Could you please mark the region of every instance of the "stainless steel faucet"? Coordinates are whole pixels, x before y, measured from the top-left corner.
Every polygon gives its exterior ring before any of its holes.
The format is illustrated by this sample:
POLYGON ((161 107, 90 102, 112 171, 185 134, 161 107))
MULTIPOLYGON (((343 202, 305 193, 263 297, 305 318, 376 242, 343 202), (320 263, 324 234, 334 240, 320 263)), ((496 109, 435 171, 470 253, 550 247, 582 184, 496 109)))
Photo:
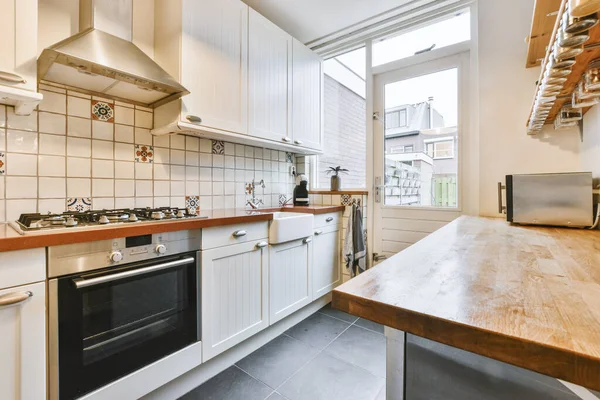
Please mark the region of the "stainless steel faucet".
MULTIPOLYGON (((264 205, 264 204, 263 200, 256 197, 256 187, 257 185, 254 179, 253 179, 251 183, 246 186, 246 190, 247 194, 251 194, 252 196, 251 200, 247 200, 246 205, 248 205, 253 209, 258 209, 260 205, 264 205)), ((262 180, 258 183, 258 186, 262 186, 263 190, 266 186, 264 182, 264 179, 260 179, 262 180)), ((263 191, 263 196, 264 194, 264 190, 263 191)))

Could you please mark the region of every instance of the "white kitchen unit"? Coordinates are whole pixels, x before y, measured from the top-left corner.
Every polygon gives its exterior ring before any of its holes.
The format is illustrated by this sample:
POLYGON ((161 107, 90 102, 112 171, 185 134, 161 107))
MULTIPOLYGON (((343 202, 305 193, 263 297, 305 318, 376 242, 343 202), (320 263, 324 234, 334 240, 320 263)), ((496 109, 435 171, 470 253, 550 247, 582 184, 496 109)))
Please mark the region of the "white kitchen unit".
POLYGON ((270 252, 269 292, 270 314, 270 323, 272 324, 293 313, 308 304, 312 301, 312 281, 313 255, 312 236, 280 244, 270 245, 270 252))
POLYGON ((0 0, 0 103, 15 106, 15 114, 20 115, 29 115, 41 100, 43 95, 36 93, 37 83, 37 38, 38 0, 0 0))
POLYGON ((322 149, 323 115, 322 101, 323 97, 323 59, 296 39, 293 39, 292 93, 292 137, 294 145, 318 149, 322 149))
POLYGON ((0 253, 0 355, 0 386, 2 399, 11 400, 36 400, 46 398, 46 322, 45 249, 33 249, 35 250, 17 251, 0 253))
POLYGON ((292 37, 273 23, 255 11, 251 9, 249 13, 249 134, 260 138, 292 144, 291 108, 292 100, 292 37))
POLYGON ((203 363, 266 328, 269 324, 268 300, 269 296, 268 274, 269 256, 267 237, 267 222, 250 224, 246 226, 231 226, 203 229, 203 236, 201 285, 202 289, 202 327, 203 363), (262 232, 262 238, 249 240, 256 232, 262 232), (239 244, 231 244, 231 239, 239 240, 239 244), (205 244, 214 246, 208 250, 205 244))
POLYGON ((314 260, 312 271, 313 281, 313 295, 312 299, 314 300, 330 292, 336 287, 342 283, 342 275, 340 257, 341 236, 342 226, 335 221, 341 221, 341 217, 340 213, 332 213, 330 214, 325 214, 323 218, 315 219, 314 242, 313 246, 314 260))

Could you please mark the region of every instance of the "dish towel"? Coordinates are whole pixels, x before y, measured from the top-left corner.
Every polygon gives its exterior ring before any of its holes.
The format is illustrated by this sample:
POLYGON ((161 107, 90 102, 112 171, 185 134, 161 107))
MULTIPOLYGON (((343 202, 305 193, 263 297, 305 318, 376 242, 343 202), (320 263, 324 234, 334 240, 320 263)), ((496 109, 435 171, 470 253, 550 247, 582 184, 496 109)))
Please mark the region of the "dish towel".
POLYGON ((363 272, 367 269, 367 251, 365 234, 363 230, 363 220, 361 207, 353 204, 351 212, 348 219, 348 225, 345 238, 344 247, 344 254, 346 263, 346 267, 352 277, 363 272))

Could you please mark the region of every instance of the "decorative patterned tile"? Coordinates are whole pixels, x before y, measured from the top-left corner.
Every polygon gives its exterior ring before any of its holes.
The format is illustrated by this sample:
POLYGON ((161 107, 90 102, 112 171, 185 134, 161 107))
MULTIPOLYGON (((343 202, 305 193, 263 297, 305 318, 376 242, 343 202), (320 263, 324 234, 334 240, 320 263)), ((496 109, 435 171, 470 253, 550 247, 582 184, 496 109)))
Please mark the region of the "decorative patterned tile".
POLYGON ((342 194, 341 197, 341 205, 345 206, 349 206, 352 205, 352 200, 351 195, 347 194, 342 194))
POLYGON ((82 212, 91 210, 92 205, 92 201, 90 197, 76 197, 74 198, 68 198, 66 203, 67 207, 67 211, 74 212, 82 212))
POLYGON ((212 140, 212 154, 216 154, 223 155, 225 152, 225 146, 224 141, 220 141, 212 140))
POLYGON ((194 213, 197 215, 201 214, 200 213, 200 205, 199 196, 187 196, 185 197, 185 201, 186 209, 187 207, 189 213, 194 213))
POLYGON ((287 200, 287 199, 286 195, 282 194, 279 194, 279 198, 278 196, 279 201, 279 205, 280 207, 284 205, 287 200))
POLYGON ((134 156, 136 162, 145 163, 153 163, 154 159, 154 150, 153 146, 141 145, 135 145, 135 152, 134 156))
POLYGON ((114 122, 114 110, 113 105, 102 101, 92 100, 92 119, 107 122, 114 122))
POLYGON ((286 161, 290 163, 293 163, 293 154, 290 152, 286 152, 286 161))
POLYGON ((0 175, 4 175, 6 170, 6 153, 2 152, 0 152, 0 175))

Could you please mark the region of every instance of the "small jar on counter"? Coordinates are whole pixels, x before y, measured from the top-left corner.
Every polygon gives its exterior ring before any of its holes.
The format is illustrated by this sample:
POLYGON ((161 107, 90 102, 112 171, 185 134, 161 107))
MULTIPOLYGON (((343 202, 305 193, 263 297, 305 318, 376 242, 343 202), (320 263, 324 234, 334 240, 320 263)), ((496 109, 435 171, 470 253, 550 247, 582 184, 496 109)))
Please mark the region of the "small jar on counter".
POLYGON ((585 88, 589 91, 600 90, 600 59, 596 59, 591 61, 588 66, 585 72, 584 77, 585 88))

